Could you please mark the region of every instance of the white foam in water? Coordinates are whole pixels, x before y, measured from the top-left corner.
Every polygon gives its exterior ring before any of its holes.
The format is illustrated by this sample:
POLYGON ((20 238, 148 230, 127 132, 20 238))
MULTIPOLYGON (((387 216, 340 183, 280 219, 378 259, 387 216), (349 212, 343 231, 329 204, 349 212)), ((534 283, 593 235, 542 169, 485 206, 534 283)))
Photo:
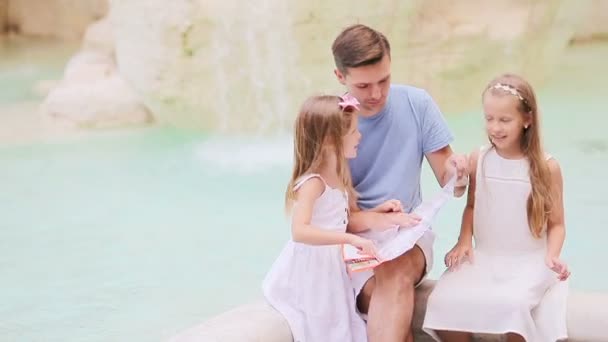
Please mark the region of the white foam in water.
POLYGON ((217 170, 217 172, 234 172, 242 174, 255 173, 278 167, 284 168, 291 166, 293 155, 293 138, 288 136, 283 137, 265 138, 238 138, 218 137, 209 139, 196 148, 196 158, 203 163, 209 171, 217 170))

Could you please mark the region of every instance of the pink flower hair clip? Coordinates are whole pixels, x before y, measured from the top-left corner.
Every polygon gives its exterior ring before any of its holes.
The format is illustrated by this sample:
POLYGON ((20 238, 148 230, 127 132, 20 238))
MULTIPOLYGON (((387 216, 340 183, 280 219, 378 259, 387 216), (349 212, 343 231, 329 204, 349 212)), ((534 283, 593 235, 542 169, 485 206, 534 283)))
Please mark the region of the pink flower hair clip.
POLYGON ((339 103, 340 109, 345 110, 350 107, 354 108, 355 110, 359 110, 359 106, 360 104, 358 100, 350 94, 346 93, 345 95, 341 96, 340 97, 341 101, 339 103))

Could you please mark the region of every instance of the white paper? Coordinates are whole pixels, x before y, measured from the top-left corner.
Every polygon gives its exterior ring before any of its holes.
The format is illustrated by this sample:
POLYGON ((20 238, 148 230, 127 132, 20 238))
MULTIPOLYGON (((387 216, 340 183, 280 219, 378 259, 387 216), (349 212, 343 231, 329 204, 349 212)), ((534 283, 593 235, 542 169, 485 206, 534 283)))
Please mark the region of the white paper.
POLYGON ((437 195, 427 201, 423 201, 418 207, 413 210, 414 213, 421 217, 421 221, 415 226, 410 228, 399 228, 396 236, 390 240, 382 241, 378 247, 378 255, 381 261, 391 260, 403 254, 415 246, 415 244, 430 227, 432 222, 442 207, 446 204, 449 199, 453 198, 455 180, 457 176, 453 176, 437 195))
POLYGON ((415 226, 408 228, 400 228, 396 227, 382 231, 370 231, 362 233, 360 236, 374 240, 378 248, 378 256, 379 262, 372 256, 365 254, 361 254, 356 247, 347 244, 343 246, 343 257, 349 268, 349 272, 371 268, 382 262, 394 259, 413 248, 416 243, 426 231, 430 229, 431 224, 440 210, 453 196, 456 176, 453 176, 443 188, 431 199, 423 202, 412 211, 421 217, 421 221, 415 226))

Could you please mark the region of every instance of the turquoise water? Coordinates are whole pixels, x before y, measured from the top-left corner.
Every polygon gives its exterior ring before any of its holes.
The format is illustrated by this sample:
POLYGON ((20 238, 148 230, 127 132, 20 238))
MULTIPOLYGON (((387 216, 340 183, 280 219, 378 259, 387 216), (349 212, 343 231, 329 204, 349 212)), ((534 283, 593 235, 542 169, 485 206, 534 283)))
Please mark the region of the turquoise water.
MULTIPOLYGON (((160 340, 220 312, 258 297, 260 281, 289 235, 287 220, 282 214, 283 189, 290 172, 291 151, 289 137, 232 138, 186 133, 167 128, 159 127, 125 131, 96 133, 88 137, 45 143, 0 146, 0 209, 0 336, 6 341, 137 341, 160 340)), ((601 176, 608 164, 608 138, 605 132, 607 103, 600 75, 606 75, 607 46, 588 46, 575 48, 566 56, 558 72, 539 93, 544 114, 545 136, 548 148, 561 162, 565 179, 566 215, 568 234, 564 255, 573 270, 572 288, 587 291, 608 291, 608 277, 600 270, 608 220, 603 212, 608 205, 605 195, 608 187, 601 176)), ((458 139, 454 146, 458 151, 469 151, 483 142, 481 117, 476 110, 469 113, 448 114, 448 121, 458 139)), ((439 258, 452 246, 457 235, 464 199, 451 201, 442 212, 435 227, 438 237, 436 252, 439 258)), ((3 99, 4 103, 27 100, 31 81, 22 81, 22 87, 3 99)), ((438 188, 431 174, 425 167, 422 191, 428 196, 438 188)), ((431 276, 435 279, 443 269, 437 262, 431 276)), ((8 89, 9 83, 1 78, 0 88, 8 89)))
POLYGON ((0 331, 11 340, 66 340, 150 340, 169 335, 179 329, 208 315, 251 298, 264 271, 267 248, 280 242, 267 238, 274 228, 283 226, 278 210, 282 184, 262 175, 213 171, 215 167, 197 157, 202 141, 165 131, 144 130, 103 136, 66 144, 15 147, 0 149, 0 178, 5 182, 0 197, 4 209, 0 226, 0 266, 4 299, 0 303, 0 331))

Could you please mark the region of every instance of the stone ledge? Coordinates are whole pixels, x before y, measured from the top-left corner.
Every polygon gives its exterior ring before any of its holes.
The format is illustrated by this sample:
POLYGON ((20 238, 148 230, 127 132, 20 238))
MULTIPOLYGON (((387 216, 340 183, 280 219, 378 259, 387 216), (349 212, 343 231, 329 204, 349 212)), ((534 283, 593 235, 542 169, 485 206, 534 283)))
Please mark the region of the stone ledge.
MULTIPOLYGON (((169 340, 173 342, 193 342, 197 341, 214 342, 292 342, 290 330, 285 320, 263 300, 255 302, 238 307, 232 310, 214 317, 181 333, 169 340)), ((604 331, 608 324, 608 293, 599 293, 570 292, 568 303, 567 323, 570 342, 601 342, 608 341, 608 333, 604 331)), ((420 329, 424 315, 424 310, 427 298, 434 286, 435 281, 428 280, 417 289, 414 323, 417 342, 434 341, 420 329)), ((476 336, 476 341, 498 341, 501 339, 494 336, 476 336)))

